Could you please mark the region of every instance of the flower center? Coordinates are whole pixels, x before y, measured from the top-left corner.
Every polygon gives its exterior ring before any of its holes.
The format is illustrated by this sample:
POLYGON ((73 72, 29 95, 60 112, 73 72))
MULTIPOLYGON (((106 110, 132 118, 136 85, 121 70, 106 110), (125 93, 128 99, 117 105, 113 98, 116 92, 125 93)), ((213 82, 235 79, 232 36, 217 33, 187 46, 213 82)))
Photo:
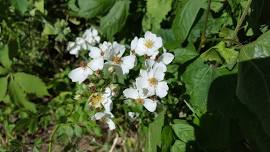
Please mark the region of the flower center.
POLYGON ((116 64, 120 64, 122 62, 121 57, 115 56, 112 58, 112 61, 116 64))
POLYGON ((96 108, 97 108, 101 107, 101 103, 103 99, 103 97, 99 94, 93 94, 90 98, 90 105, 91 105, 96 108))
POLYGON ((153 77, 149 79, 148 80, 149 84, 152 86, 156 86, 158 82, 159 81, 155 78, 153 77))
POLYGON ((153 48, 154 44, 154 42, 153 41, 148 39, 149 40, 146 40, 144 44, 146 47, 146 48, 151 49, 149 48, 153 48))
POLYGON ((83 61, 80 62, 80 67, 86 68, 87 67, 87 63, 83 61))
POLYGON ((138 104, 144 104, 144 100, 140 98, 139 98, 135 100, 138 104))

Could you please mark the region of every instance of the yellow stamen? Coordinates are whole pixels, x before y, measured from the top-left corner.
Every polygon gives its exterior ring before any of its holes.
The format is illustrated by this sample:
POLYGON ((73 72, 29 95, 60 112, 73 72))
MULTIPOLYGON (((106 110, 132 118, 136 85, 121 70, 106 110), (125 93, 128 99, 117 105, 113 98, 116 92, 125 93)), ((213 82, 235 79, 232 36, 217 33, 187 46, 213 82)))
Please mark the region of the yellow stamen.
POLYGON ((115 55, 112 59, 112 61, 116 64, 120 64, 122 61, 120 57, 116 56, 115 55))
POLYGON ((136 102, 136 103, 140 104, 144 104, 144 100, 140 98, 139 98, 135 100, 136 102))
POLYGON ((92 95, 91 96, 89 100, 91 102, 89 104, 94 107, 96 108, 100 108, 101 106, 101 102, 103 101, 103 97, 99 94, 96 93, 92 95))
POLYGON ((149 40, 146 40, 144 44, 148 49, 153 48, 154 44, 154 42, 153 41, 148 39, 149 40))
POLYGON ((151 86, 156 86, 158 84, 158 80, 156 78, 152 77, 153 78, 148 79, 148 83, 149 82, 151 86))

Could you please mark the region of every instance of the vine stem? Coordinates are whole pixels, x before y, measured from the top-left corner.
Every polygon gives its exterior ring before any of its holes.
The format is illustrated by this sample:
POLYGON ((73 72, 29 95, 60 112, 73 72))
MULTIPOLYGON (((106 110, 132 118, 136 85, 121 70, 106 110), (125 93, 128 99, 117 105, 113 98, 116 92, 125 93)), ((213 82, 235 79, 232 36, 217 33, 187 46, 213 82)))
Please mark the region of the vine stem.
POLYGON ((52 150, 52 148, 53 138, 56 132, 59 127, 59 125, 56 125, 52 132, 50 136, 49 143, 48 152, 51 152, 52 150))
POLYGON ((210 11, 211 3, 213 1, 209 0, 208 0, 208 4, 206 12, 204 24, 203 31, 201 37, 200 45, 199 46, 199 50, 198 48, 199 52, 200 52, 203 47, 205 46, 206 40, 206 34, 208 19, 210 11))
POLYGON ((113 142, 113 144, 110 149, 109 152, 113 152, 114 149, 118 141, 119 136, 118 135, 117 133, 116 136, 113 142))
POLYGON ((233 38, 234 40, 239 41, 238 39, 238 35, 237 37, 239 30, 240 30, 243 23, 248 13, 250 6, 252 2, 252 0, 248 0, 246 7, 245 7, 243 12, 240 18, 234 31, 233 38))

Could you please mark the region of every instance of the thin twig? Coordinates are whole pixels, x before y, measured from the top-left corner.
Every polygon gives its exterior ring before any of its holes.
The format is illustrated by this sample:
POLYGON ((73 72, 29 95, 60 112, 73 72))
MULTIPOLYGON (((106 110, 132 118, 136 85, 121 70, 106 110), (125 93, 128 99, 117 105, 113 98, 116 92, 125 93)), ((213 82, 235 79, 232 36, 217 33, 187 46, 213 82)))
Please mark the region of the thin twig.
POLYGON ((207 28, 208 18, 210 10, 211 4, 211 0, 208 0, 208 6, 206 12, 204 24, 203 31, 201 37, 200 46, 199 44, 199 48, 198 51, 199 49, 199 53, 204 46, 205 46, 206 40, 206 32, 207 28))
POLYGON ((109 152, 113 152, 114 149, 117 143, 119 138, 118 134, 116 134, 116 136, 113 142, 113 144, 109 151, 109 152))
POLYGON ((52 132, 50 136, 49 143, 48 152, 51 152, 52 150, 52 148, 53 138, 56 132, 60 125, 56 125, 52 132))
POLYGON ((252 2, 252 0, 248 0, 248 1, 243 13, 242 14, 238 22, 237 21, 237 25, 234 31, 233 38, 234 40, 239 41, 238 39, 238 35, 237 37, 239 30, 240 30, 243 23, 248 13, 250 6, 252 2))

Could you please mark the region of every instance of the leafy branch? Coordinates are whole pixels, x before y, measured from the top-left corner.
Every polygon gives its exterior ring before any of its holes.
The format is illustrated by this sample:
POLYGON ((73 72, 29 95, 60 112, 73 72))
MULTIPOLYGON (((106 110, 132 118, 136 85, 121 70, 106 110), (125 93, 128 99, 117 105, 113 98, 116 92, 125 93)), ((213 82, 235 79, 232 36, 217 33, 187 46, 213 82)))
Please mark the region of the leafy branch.
POLYGON ((206 12, 204 25, 203 30, 201 37, 200 45, 199 46, 199 50, 198 48, 199 52, 200 52, 203 47, 205 46, 206 40, 206 34, 208 19, 210 11, 211 3, 213 1, 209 0, 208 0, 208 4, 206 12))
POLYGON ((243 23, 248 13, 250 6, 252 2, 252 0, 248 0, 248 1, 243 13, 242 14, 240 18, 234 31, 233 38, 234 40, 239 41, 238 39, 238 35, 237 37, 239 30, 240 30, 243 23))

